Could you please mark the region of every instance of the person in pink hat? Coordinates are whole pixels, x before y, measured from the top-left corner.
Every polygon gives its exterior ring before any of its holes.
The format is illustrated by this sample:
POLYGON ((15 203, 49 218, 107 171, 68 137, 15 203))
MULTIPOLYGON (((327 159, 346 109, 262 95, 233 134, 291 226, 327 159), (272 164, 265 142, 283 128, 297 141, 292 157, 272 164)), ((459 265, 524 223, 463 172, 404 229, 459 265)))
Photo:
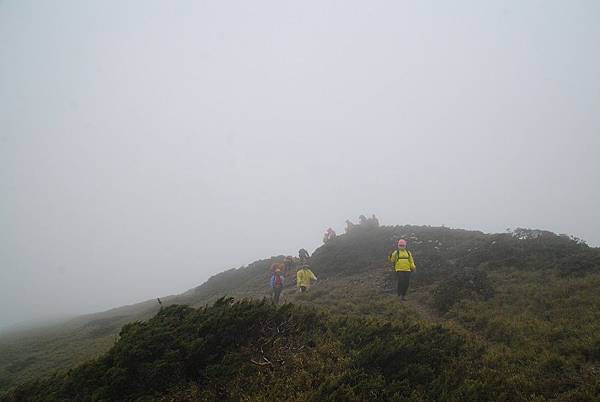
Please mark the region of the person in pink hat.
POLYGON ((411 253, 407 249, 407 241, 401 238, 398 242, 398 248, 389 255, 389 261, 394 263, 397 279, 397 293, 403 301, 406 300, 406 295, 409 285, 411 271, 412 272, 416 270, 416 266, 411 253))

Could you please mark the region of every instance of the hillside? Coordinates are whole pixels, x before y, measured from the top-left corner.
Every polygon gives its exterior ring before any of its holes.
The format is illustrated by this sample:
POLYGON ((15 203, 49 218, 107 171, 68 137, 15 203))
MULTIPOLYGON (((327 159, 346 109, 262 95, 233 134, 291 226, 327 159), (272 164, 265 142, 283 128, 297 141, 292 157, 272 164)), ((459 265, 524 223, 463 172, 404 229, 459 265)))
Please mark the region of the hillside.
POLYGON ((229 399, 271 400, 263 390, 281 387, 282 396, 297 400, 323 399, 360 400, 378 398, 480 400, 595 400, 600 394, 600 251, 578 240, 542 231, 519 230, 510 233, 494 234, 434 227, 400 226, 374 228, 360 227, 314 251, 311 264, 320 281, 305 295, 286 288, 283 298, 294 305, 278 309, 261 302, 233 302, 219 299, 224 296, 259 299, 268 295, 268 258, 215 276, 202 285, 183 294, 165 299, 165 304, 186 304, 196 308, 217 301, 216 306, 197 310, 179 306, 166 308, 156 316, 159 307, 152 301, 74 320, 62 328, 49 328, 45 333, 0 340, 0 383, 5 389, 19 382, 73 367, 95 356, 102 356, 67 374, 37 383, 30 383, 4 400, 18 400, 52 388, 57 399, 83 399, 93 394, 109 398, 110 392, 126 393, 130 398, 229 399), (285 340, 307 351, 284 358, 291 363, 275 370, 249 362, 255 343, 267 334, 255 331, 255 320, 245 320, 232 312, 240 310, 274 319, 297 317, 298 332, 285 340), (407 237, 418 266, 406 304, 393 297, 393 279, 385 258, 399 237, 407 237), (236 339, 222 338, 218 347, 195 352, 194 344, 224 329, 209 319, 215 314, 230 314, 236 339), (169 376, 156 387, 132 385, 131 374, 149 382, 164 363, 181 376, 169 376), (153 336, 165 332, 183 340, 175 345, 154 345, 153 336), (160 349, 133 363, 122 357, 133 351, 144 354, 155 347, 160 349), (216 355, 192 364, 194 354, 213 350, 216 355), (201 331, 188 326, 189 320, 213 323, 201 331), (117 378, 89 374, 98 371, 119 374, 117 378), (218 370, 232 370, 225 381, 218 370), (125 326, 118 338, 119 330, 126 322, 148 320, 125 326), (178 354, 176 359, 164 359, 171 353, 178 354), (99 379, 93 384, 86 383, 91 377, 99 379), (273 374, 283 369, 282 377, 273 374))

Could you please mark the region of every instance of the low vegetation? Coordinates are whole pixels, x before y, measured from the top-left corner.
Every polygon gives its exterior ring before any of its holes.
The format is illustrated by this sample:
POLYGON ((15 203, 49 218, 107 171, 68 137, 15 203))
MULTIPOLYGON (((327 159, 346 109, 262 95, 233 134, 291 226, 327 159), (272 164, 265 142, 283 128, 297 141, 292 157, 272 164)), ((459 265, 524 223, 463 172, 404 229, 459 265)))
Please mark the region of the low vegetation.
MULTIPOLYGON (((501 235, 433 227, 398 226, 394 227, 359 227, 325 245, 313 253, 312 266, 320 281, 305 294, 296 293, 291 285, 284 290, 283 299, 289 303, 278 308, 262 298, 268 295, 268 267, 275 257, 217 275, 205 284, 182 295, 165 299, 168 306, 156 314, 158 306, 137 311, 138 321, 125 325, 118 336, 114 329, 103 329, 103 323, 114 326, 115 321, 102 317, 81 325, 88 333, 73 340, 113 339, 105 344, 89 341, 106 353, 78 367, 56 372, 53 376, 30 381, 5 393, 1 401, 40 400, 318 400, 595 401, 600 399, 600 249, 588 247, 582 240, 542 231, 518 229, 501 235), (394 278, 385 259, 400 236, 408 239, 417 264, 407 304, 394 296, 394 278)), ((22 349, 18 359, 11 361, 13 376, 40 367, 41 357, 70 349, 55 345, 54 349, 39 347, 37 355, 22 349)), ((112 315, 133 319, 117 310, 112 315)))
POLYGON ((310 309, 288 305, 278 308, 265 301, 235 301, 221 298, 213 306, 199 309, 176 305, 166 308, 149 321, 129 324, 122 329, 119 341, 102 357, 61 375, 21 386, 3 399, 7 401, 31 400, 42 401, 80 400, 242 400, 262 401, 283 400, 438 400, 442 398, 481 400, 490 389, 477 378, 475 367, 482 350, 469 344, 464 337, 446 328, 407 322, 392 324, 377 320, 350 318, 334 318, 310 309))

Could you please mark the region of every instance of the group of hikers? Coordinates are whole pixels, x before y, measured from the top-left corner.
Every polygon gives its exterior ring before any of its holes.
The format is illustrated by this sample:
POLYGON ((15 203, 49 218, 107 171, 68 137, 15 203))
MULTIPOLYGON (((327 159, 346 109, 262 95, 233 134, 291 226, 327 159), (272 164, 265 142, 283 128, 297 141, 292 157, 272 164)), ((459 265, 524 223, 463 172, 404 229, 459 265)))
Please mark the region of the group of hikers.
MULTIPOLYGON (((373 214, 369 219, 364 215, 359 215, 359 222, 360 223, 356 224, 349 220, 344 221, 346 224, 345 233, 349 233, 349 232, 356 227, 379 227, 379 221, 377 217, 373 214)), ((336 233, 330 226, 326 231, 323 238, 323 243, 327 243, 337 237, 336 233)))
POLYGON ((299 256, 296 260, 291 256, 285 257, 283 262, 275 262, 270 265, 271 273, 270 286, 273 292, 273 300, 275 304, 279 303, 280 297, 284 287, 286 276, 290 276, 293 271, 295 266, 299 264, 299 268, 296 273, 296 284, 300 292, 305 292, 317 278, 310 268, 308 264, 310 257, 309 253, 304 249, 299 249, 299 256))
POLYGON ((357 226, 368 227, 378 227, 379 225, 379 221, 377 217, 376 217, 374 213, 370 218, 368 218, 364 215, 360 215, 359 217, 359 221, 358 225, 349 220, 346 220, 346 225, 345 232, 348 233, 357 226))
MULTIPOLYGON (((300 249, 298 260, 290 256, 284 258, 284 262, 274 262, 271 266, 271 273, 270 286, 273 292, 273 300, 275 304, 279 303, 280 297, 284 287, 285 277, 290 275, 293 271, 295 266, 299 263, 299 268, 296 272, 296 285, 301 292, 305 292, 317 278, 310 268, 309 264, 310 254, 304 249, 300 249)), ((411 273, 416 270, 416 265, 412 254, 407 248, 407 241, 404 239, 400 239, 397 244, 397 248, 388 255, 388 261, 393 264, 397 283, 397 294, 403 302, 406 300, 406 296, 410 281, 411 273)))

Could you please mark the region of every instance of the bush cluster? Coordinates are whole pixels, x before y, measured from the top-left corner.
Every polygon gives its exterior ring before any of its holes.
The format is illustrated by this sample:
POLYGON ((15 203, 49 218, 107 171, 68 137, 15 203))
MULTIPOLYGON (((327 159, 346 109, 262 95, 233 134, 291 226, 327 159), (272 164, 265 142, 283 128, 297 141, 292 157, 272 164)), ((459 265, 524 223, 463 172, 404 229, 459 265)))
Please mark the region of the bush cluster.
POLYGON ((4 401, 185 400, 373 400, 439 400, 447 396, 480 395, 486 384, 481 383, 474 395, 472 385, 465 389, 465 378, 478 382, 472 369, 479 351, 469 346, 464 337, 440 326, 394 325, 381 320, 331 317, 309 309, 285 305, 279 308, 264 301, 237 301, 222 299, 210 307, 195 309, 179 305, 168 306, 148 322, 131 323, 122 329, 119 340, 108 353, 65 374, 23 385, 0 399, 4 401))
POLYGON ((465 299, 475 300, 480 299, 487 300, 494 296, 494 288, 491 281, 488 276, 487 272, 481 269, 465 268, 455 270, 448 278, 438 284, 433 294, 433 305, 441 312, 446 312, 459 301, 465 299))

